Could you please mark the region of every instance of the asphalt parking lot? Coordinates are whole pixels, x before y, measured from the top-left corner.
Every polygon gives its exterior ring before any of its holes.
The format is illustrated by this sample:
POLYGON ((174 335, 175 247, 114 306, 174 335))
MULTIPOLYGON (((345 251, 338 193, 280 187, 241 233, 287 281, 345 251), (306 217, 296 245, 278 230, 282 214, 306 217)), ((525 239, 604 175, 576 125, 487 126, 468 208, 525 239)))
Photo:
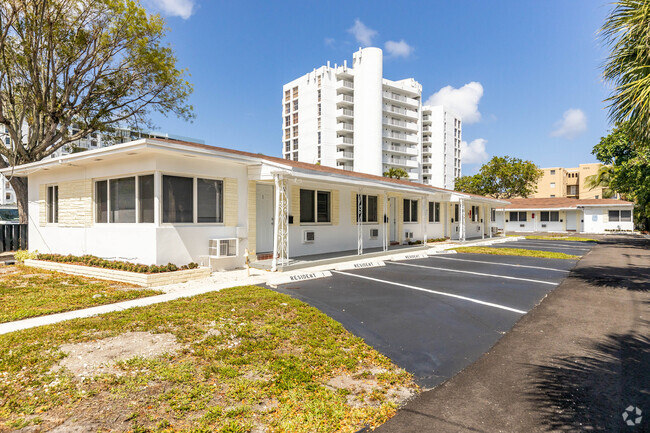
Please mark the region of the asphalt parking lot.
MULTIPOLYGON (((385 266, 347 271, 332 271, 332 277, 286 284, 274 289, 308 303, 324 312, 415 376, 417 382, 425 388, 433 387, 451 377, 485 353, 527 312, 560 283, 575 264, 576 260, 543 259, 523 257, 468 254, 444 254, 421 259, 387 262, 385 266)), ((553 241, 535 241, 540 247, 520 241, 500 245, 534 249, 554 250, 583 256, 592 245, 576 247, 565 251, 565 243, 553 241)))

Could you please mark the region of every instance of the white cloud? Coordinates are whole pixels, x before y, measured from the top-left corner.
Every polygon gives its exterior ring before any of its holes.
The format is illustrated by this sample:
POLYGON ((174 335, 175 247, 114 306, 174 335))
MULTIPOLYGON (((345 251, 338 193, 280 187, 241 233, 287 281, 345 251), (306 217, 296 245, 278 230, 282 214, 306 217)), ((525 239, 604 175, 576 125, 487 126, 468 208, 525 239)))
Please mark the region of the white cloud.
POLYGON ((336 40, 333 38, 329 38, 329 37, 324 39, 324 44, 327 46, 333 46, 335 44, 336 40))
POLYGON ((575 138, 587 130, 587 118, 582 110, 571 108, 564 112, 562 120, 555 123, 555 129, 549 134, 553 137, 561 137, 569 139, 575 138))
POLYGON ((415 49, 403 40, 398 41, 400 42, 390 41, 385 42, 385 49, 389 54, 390 56, 395 57, 403 57, 405 58, 410 56, 415 49))
POLYGON ((482 164, 488 161, 489 157, 485 149, 486 147, 487 140, 481 138, 477 138, 468 144, 465 140, 461 142, 461 158, 463 164, 482 164))
POLYGON ((359 43, 363 46, 368 46, 372 45, 372 38, 377 35, 377 31, 369 28, 361 21, 357 18, 354 24, 348 31, 353 34, 358 43, 359 43))
POLYGON ((178 16, 184 19, 188 19, 193 14, 195 5, 194 0, 148 0, 145 2, 153 8, 158 10, 169 16, 178 16))
POLYGON ((478 109, 478 105, 483 95, 483 87, 480 82, 470 82, 457 89, 451 86, 444 87, 429 97, 425 104, 430 105, 444 105, 446 109, 459 116, 465 124, 475 123, 481 120, 481 114, 478 109))

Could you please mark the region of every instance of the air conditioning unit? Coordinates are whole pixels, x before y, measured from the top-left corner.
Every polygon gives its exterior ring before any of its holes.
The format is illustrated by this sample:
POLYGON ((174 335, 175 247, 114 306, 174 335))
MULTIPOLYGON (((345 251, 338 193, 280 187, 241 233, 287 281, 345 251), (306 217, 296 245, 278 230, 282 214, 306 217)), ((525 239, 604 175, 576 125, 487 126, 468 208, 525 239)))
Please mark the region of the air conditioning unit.
POLYGON ((406 231, 405 234, 405 239, 413 239, 413 232, 411 231, 406 231))
POLYGON ((210 258, 218 258, 235 257, 239 255, 239 239, 235 238, 226 238, 222 239, 210 239, 209 242, 208 254, 210 258))
POLYGON ((370 231, 370 237, 371 239, 375 239, 378 238, 379 234, 379 229, 375 228, 371 228, 370 231))
POLYGON ((313 243, 315 240, 315 231, 311 230, 304 230, 303 233, 303 243, 313 243))

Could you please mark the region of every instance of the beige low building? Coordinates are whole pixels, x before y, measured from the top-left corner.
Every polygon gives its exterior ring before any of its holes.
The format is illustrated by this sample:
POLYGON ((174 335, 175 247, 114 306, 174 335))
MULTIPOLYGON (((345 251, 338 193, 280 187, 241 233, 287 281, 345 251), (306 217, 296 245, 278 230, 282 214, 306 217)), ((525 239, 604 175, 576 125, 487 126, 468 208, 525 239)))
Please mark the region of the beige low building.
POLYGON ((537 192, 529 197, 534 198, 563 198, 586 199, 603 199, 603 188, 599 187, 591 189, 585 186, 586 180, 589 176, 597 174, 598 170, 603 164, 599 163, 591 163, 587 164, 580 164, 579 167, 569 168, 557 167, 543 168, 543 175, 537 183, 537 192))

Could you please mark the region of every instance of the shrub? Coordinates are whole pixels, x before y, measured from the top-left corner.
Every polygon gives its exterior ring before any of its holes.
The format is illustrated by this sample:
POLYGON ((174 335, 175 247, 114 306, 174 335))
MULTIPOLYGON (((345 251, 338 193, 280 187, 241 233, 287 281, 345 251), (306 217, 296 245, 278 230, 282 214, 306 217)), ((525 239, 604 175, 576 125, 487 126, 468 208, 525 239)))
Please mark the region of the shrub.
POLYGON ((30 252, 27 250, 19 250, 14 253, 14 256, 15 260, 22 263, 23 262, 27 259, 36 259, 38 255, 38 251, 30 252))
POLYGON ((69 263, 94 267, 128 271, 142 273, 151 273, 172 272, 177 270, 192 269, 198 268, 198 264, 193 262, 180 267, 171 263, 162 266, 138 264, 124 261, 116 261, 104 259, 90 255, 76 256, 71 255, 49 254, 41 254, 37 252, 31 253, 27 251, 17 251, 15 255, 17 261, 23 261, 28 258, 61 263, 69 263))
POLYGON ((428 243, 443 242, 447 240, 448 239, 444 237, 442 238, 432 238, 427 240, 428 243))

